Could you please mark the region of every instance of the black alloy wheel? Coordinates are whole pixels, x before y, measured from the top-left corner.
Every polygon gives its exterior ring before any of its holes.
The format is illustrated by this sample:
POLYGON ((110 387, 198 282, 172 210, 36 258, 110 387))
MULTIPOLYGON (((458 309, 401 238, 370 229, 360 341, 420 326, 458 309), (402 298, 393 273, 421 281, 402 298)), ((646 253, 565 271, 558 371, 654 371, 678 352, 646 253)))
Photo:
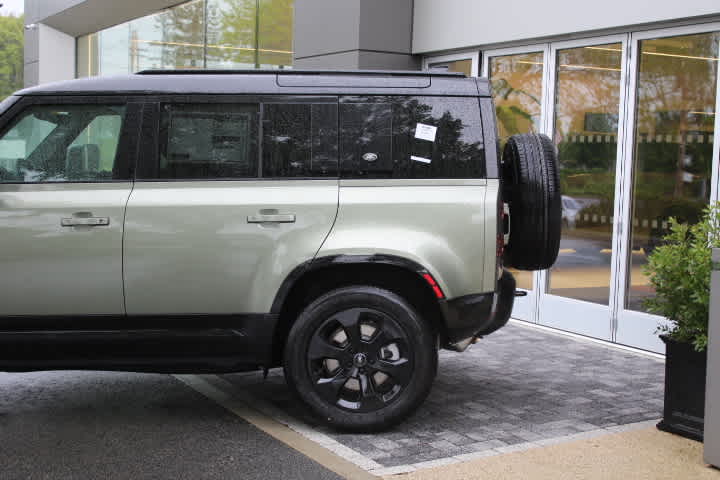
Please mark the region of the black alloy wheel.
POLYGON ((327 293, 310 303, 300 315, 289 333, 285 349, 284 367, 286 379, 291 387, 307 405, 327 423, 340 429, 356 431, 375 431, 387 428, 399 422, 416 409, 429 393, 437 368, 437 350, 434 332, 407 301, 390 291, 370 286, 355 286, 341 288, 327 293))
POLYGON ((307 365, 316 391, 327 402, 351 411, 366 412, 377 410, 395 400, 411 379, 413 358, 412 344, 407 335, 397 323, 382 311, 368 308, 351 308, 334 313, 321 324, 312 337, 307 354, 307 365))

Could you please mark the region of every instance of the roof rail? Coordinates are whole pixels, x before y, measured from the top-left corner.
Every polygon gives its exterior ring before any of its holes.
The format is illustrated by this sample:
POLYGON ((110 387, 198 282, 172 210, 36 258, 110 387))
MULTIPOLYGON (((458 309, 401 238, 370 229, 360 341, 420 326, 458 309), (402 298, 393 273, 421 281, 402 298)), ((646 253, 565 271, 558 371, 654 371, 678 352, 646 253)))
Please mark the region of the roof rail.
POLYGON ((285 69, 247 69, 241 70, 225 69, 149 69, 136 72, 137 75, 197 75, 210 74, 214 75, 223 74, 232 75, 255 74, 268 74, 289 75, 293 74, 310 75, 325 75, 334 74, 343 75, 376 75, 399 76, 435 76, 458 77, 465 77, 466 75, 460 72, 432 71, 379 70, 307 70, 285 69))

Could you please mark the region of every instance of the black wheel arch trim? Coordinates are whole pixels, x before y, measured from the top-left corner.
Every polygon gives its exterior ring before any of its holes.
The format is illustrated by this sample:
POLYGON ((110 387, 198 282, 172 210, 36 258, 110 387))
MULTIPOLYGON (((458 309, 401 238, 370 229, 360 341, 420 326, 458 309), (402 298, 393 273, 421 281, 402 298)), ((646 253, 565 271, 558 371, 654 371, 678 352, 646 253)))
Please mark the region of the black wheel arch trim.
MULTIPOLYGON (((446 343, 453 343, 474 335, 498 323, 497 314, 493 307, 497 306, 496 297, 505 302, 509 295, 507 291, 511 291, 514 299, 514 280, 510 286, 506 280, 498 282, 497 290, 506 292, 500 296, 498 291, 480 293, 449 299, 438 299, 433 295, 432 300, 438 303, 439 311, 442 316, 440 320, 444 329, 441 333, 446 343)), ((431 272, 419 263, 403 257, 387 254, 373 254, 369 255, 336 255, 316 258, 305 262, 297 266, 285 279, 277 292, 271 308, 271 314, 280 314, 286 301, 297 282, 306 274, 330 266, 354 265, 363 264, 381 264, 399 267, 416 274, 423 283, 428 283, 422 276, 431 272)), ((429 285, 428 289, 432 292, 429 285)))
POLYGON ((292 270, 285 279, 276 293, 270 312, 272 314, 279 314, 281 311, 285 302, 293 288, 301 277, 307 273, 330 266, 368 264, 381 264, 394 266, 403 268, 417 274, 425 283, 425 279, 421 275, 431 273, 431 272, 420 264, 412 260, 403 257, 387 254, 371 254, 367 255, 335 255, 319 257, 303 262, 292 270))

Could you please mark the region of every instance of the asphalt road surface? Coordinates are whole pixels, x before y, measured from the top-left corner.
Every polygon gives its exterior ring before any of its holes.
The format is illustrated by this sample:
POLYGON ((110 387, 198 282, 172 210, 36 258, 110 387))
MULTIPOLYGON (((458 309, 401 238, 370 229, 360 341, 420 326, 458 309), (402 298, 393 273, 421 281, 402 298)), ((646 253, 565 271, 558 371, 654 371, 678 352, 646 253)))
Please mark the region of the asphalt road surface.
POLYGON ((16 374, 0 373, 0 479, 264 479, 338 479, 336 474, 251 425, 169 375, 98 372, 41 372, 16 374))

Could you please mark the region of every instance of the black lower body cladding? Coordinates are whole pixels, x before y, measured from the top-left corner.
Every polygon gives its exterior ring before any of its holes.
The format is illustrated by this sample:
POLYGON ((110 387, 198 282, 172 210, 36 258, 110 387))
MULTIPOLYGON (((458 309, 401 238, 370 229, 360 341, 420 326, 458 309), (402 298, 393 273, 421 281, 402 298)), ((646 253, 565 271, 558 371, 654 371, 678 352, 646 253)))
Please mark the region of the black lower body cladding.
POLYGON ((503 152, 502 162, 503 200, 510 205, 510 237, 505 249, 504 260, 506 265, 522 270, 539 270, 549 268, 556 260, 560 244, 562 210, 560 186, 555 146, 547 136, 539 134, 523 134, 510 137, 503 152))

